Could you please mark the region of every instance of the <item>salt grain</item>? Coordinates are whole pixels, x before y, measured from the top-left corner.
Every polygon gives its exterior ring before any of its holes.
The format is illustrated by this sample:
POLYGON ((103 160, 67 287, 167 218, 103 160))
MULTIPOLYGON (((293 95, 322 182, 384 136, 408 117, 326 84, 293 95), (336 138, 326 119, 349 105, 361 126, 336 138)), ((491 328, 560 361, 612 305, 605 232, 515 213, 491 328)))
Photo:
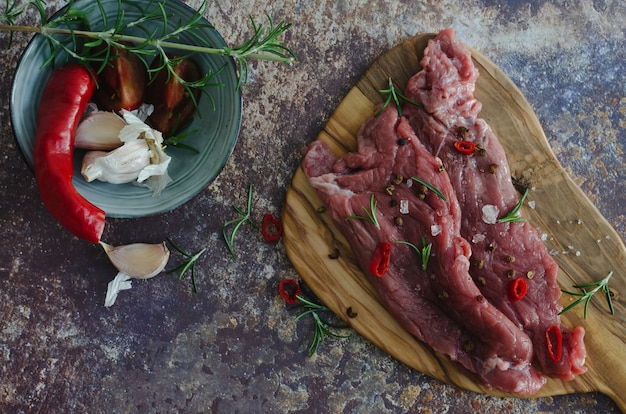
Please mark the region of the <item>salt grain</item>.
POLYGON ((433 224, 435 225, 431 225, 431 234, 433 237, 438 235, 441 234, 442 230, 442 227, 439 225, 433 224))
POLYGON ((473 236, 472 241, 474 243, 478 243, 484 241, 486 238, 487 237, 483 234, 478 233, 473 236))
POLYGON ((490 224, 494 224, 497 222, 497 218, 499 213, 499 208, 498 210, 497 206, 491 205, 486 205, 482 207, 482 214, 483 212, 482 218, 485 223, 490 224))
POLYGON ((409 212, 408 204, 409 206, 408 200, 404 199, 403 199, 401 200, 400 201, 400 213, 403 214, 408 214, 409 212))
POLYGON ((534 200, 532 200, 527 203, 528 205, 531 209, 535 209, 536 203, 534 200))

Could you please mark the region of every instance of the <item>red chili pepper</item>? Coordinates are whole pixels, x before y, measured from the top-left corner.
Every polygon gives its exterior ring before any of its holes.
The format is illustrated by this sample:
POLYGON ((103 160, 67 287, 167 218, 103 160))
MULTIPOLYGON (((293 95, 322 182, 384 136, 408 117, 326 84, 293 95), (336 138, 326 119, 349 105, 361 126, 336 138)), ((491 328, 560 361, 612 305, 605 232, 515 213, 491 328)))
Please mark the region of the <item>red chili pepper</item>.
POLYGON ((298 295, 300 295, 300 289, 299 285, 295 280, 289 279, 284 279, 279 284, 279 293, 287 303, 292 305, 297 303, 298 295))
POLYGON ((94 243, 98 243, 104 228, 105 213, 78 193, 72 184, 74 140, 77 126, 87 107, 95 86, 95 75, 84 67, 76 64, 69 64, 58 69, 53 73, 44 90, 37 115, 37 125, 33 156, 36 180, 42 201, 49 211, 66 229, 79 238, 94 243))
POLYGON ((266 214, 263 219, 262 228, 262 234, 266 242, 274 242, 278 241, 281 237, 283 231, 281 222, 277 219, 271 214, 266 214))
POLYGON ((470 141, 456 141, 454 144, 455 149, 461 153, 462 154, 466 155, 470 155, 474 153, 476 147, 474 143, 470 141))
POLYGON ((558 326, 554 325, 547 328, 545 332, 547 347, 548 352, 553 361, 557 362, 561 359, 562 351, 562 332, 558 326))
POLYGON ((509 290, 508 288, 509 298, 513 301, 518 301, 522 299, 526 295, 527 291, 527 285, 526 281, 522 278, 518 278, 513 280, 509 284, 509 290))
POLYGON ((387 271, 389 266, 391 255, 391 243, 381 242, 377 247, 370 263, 369 269, 372 274, 378 277, 382 277, 387 271))

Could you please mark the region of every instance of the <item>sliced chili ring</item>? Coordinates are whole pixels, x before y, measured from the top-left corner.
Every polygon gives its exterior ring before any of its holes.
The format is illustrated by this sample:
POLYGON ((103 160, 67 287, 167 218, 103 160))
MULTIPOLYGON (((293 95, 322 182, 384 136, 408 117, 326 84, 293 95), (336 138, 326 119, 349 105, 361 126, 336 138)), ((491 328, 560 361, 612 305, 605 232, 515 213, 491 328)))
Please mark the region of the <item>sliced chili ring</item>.
POLYGON ((391 243, 381 242, 377 247, 370 263, 369 269, 372 274, 378 277, 382 277, 387 271, 389 266, 391 255, 391 243))
POLYGON ((263 219, 262 228, 262 234, 266 242, 270 243, 278 241, 281 237, 283 231, 281 222, 277 219, 271 214, 266 214, 263 219))
POLYGON ((518 301, 522 299, 526 295, 527 291, 527 284, 524 278, 519 278, 515 279, 510 282, 508 288, 509 298, 513 301, 518 301))
POLYGON ((299 296, 301 291, 299 285, 295 280, 291 279, 283 279, 279 284, 279 293, 287 303, 292 305, 297 303, 298 296, 299 296))
POLYGON ((462 154, 466 155, 470 155, 474 153, 476 148, 476 146, 473 142, 469 141, 461 140, 463 141, 456 141, 454 144, 455 149, 462 154))
POLYGON ((553 361, 557 362, 561 359, 562 353, 562 333, 559 327, 554 325, 546 329, 545 333, 546 339, 547 349, 548 353, 553 361))

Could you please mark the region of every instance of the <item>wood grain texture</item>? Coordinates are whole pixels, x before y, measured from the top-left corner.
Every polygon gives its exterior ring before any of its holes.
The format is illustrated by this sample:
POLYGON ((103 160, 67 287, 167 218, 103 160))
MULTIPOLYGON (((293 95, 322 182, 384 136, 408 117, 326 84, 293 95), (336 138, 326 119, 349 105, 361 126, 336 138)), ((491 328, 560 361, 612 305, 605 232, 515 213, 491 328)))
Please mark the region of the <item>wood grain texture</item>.
MULTIPOLYGON (((564 323, 570 326, 582 325, 586 331, 587 362, 588 372, 569 382, 551 379, 536 396, 556 395, 579 392, 600 391, 613 398, 622 411, 626 412, 626 314, 623 294, 626 290, 626 250, 619 236, 566 173, 557 160, 532 109, 520 91, 500 69, 477 51, 472 50, 473 61, 480 72, 475 94, 483 103, 482 117, 490 124, 507 152, 513 177, 522 180, 532 187, 527 200, 534 202, 535 208, 524 207, 523 214, 547 237, 546 244, 560 266, 558 281, 563 288, 570 289, 573 284, 599 280, 610 271, 615 272, 610 283, 616 315, 610 315, 604 297, 596 294, 590 305, 586 319, 582 319, 582 305, 562 315, 564 323)), ((379 302, 376 292, 360 269, 347 241, 338 231, 329 216, 323 212, 323 204, 299 167, 288 190, 283 214, 284 240, 288 256, 301 277, 319 298, 358 332, 386 352, 414 369, 465 389, 496 395, 506 395, 481 386, 467 377, 444 355, 438 354, 401 328, 379 302), (349 306, 358 316, 348 319, 346 312, 349 306), (330 258, 339 252, 339 258, 330 258)), ((408 79, 420 69, 419 60, 432 34, 420 34, 399 44, 377 60, 339 105, 317 138, 327 143, 335 155, 339 156, 356 148, 356 134, 361 124, 373 114, 375 105, 383 100, 378 91, 387 87, 389 76, 401 91, 408 79)), ((565 306, 573 299, 565 294, 560 301, 565 306)))

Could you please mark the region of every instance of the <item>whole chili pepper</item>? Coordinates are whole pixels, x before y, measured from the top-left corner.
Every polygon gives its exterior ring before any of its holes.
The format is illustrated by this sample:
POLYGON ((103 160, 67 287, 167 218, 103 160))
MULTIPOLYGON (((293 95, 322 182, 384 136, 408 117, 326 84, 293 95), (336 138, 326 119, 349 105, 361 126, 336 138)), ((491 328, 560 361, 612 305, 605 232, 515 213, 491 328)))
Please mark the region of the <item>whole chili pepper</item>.
POLYGON ((369 269, 372 274, 378 277, 382 277, 387 271, 389 266, 391 255, 391 243, 381 242, 377 247, 370 263, 369 269))
POLYGON ((456 141, 454 144, 455 149, 461 153, 462 154, 466 155, 470 155, 474 153, 476 147, 474 143, 470 141, 456 141))
POLYGON ((36 180, 43 203, 56 220, 73 234, 81 239, 98 244, 104 228, 105 213, 78 193, 72 184, 74 140, 77 126, 86 109, 95 87, 95 75, 83 66, 76 64, 68 64, 56 70, 52 75, 45 88, 41 99, 37 116, 37 125, 34 149, 34 167, 36 180))
POLYGON ((522 299, 526 295, 527 291, 527 283, 522 277, 515 279, 510 282, 508 288, 509 298, 513 301, 518 301, 522 299))
POLYGON ((271 214, 266 214, 263 219, 262 228, 262 234, 266 242, 270 242, 269 243, 278 241, 282 235, 282 223, 271 214))
POLYGON ((550 356, 553 361, 557 362, 561 359, 562 351, 562 333, 559 327, 554 325, 546 329, 545 333, 546 339, 547 349, 550 356))

